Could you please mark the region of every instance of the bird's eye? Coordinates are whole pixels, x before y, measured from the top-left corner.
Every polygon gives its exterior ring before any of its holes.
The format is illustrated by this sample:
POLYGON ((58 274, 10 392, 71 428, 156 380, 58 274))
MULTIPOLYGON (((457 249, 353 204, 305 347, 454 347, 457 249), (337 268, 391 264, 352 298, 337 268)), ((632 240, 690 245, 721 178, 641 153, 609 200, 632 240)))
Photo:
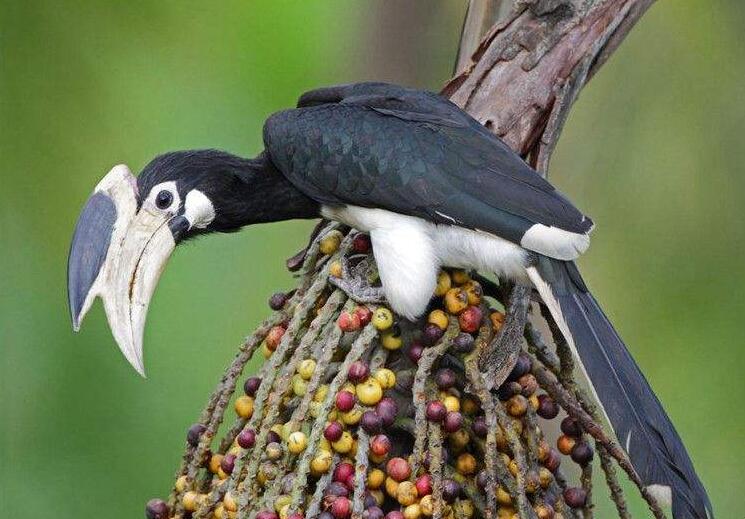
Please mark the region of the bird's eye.
POLYGON ((170 191, 166 190, 162 190, 156 195, 155 202, 156 206, 161 209, 167 209, 172 204, 173 200, 173 195, 170 191))

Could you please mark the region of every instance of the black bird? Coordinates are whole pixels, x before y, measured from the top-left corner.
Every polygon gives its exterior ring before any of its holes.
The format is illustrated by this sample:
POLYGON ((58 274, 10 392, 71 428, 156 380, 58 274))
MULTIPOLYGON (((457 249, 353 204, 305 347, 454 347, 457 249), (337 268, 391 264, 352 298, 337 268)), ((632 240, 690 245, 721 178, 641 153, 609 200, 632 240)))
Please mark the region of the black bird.
POLYGON ((435 94, 382 83, 360 83, 320 89, 301 95, 297 108, 273 114, 264 125, 265 151, 252 160, 213 150, 179 151, 158 156, 135 178, 126 166, 115 166, 98 185, 81 214, 73 238, 69 260, 69 302, 75 331, 96 296, 101 296, 112 332, 126 358, 143 375, 142 340, 146 310, 161 272, 176 243, 202 233, 235 231, 248 224, 324 216, 370 233, 385 297, 395 311, 412 319, 422 314, 429 302, 440 266, 478 269, 536 287, 573 350, 617 436, 646 486, 664 502, 671 502, 675 519, 712 518, 711 505, 678 434, 631 355, 587 288, 573 261, 588 248, 593 223, 499 139, 451 102, 435 94))

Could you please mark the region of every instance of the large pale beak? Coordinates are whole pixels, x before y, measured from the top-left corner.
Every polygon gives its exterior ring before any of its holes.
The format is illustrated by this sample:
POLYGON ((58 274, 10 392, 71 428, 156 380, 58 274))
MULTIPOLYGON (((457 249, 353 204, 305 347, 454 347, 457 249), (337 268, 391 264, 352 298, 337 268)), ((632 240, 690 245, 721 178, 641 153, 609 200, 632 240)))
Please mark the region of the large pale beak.
POLYGON ((162 271, 175 246, 172 221, 183 217, 172 218, 147 202, 138 209, 138 196, 136 179, 125 165, 114 167, 100 182, 87 202, 76 225, 68 261, 68 292, 73 329, 78 332, 82 320, 97 296, 101 297, 111 331, 122 353, 140 375, 145 376, 143 360, 143 336, 146 315, 150 300, 162 271))

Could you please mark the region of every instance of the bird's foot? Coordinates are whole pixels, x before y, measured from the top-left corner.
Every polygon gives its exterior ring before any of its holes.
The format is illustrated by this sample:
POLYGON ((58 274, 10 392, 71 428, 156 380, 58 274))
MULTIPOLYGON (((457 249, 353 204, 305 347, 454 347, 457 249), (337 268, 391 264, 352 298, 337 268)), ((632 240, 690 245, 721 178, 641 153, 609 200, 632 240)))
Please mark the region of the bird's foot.
POLYGON ((347 294, 349 298, 358 303, 365 304, 379 304, 385 302, 385 295, 382 287, 372 285, 368 280, 376 274, 370 271, 375 269, 364 259, 351 268, 347 259, 343 257, 341 261, 342 269, 342 276, 338 277, 330 276, 329 282, 347 294))

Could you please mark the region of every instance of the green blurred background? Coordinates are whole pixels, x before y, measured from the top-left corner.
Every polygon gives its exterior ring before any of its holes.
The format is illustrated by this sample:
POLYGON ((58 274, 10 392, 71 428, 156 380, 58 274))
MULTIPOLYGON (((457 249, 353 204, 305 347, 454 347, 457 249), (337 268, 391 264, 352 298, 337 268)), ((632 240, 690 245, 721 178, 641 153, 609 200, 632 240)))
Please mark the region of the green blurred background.
MULTIPOLYGON (((248 229, 239 235, 210 237, 184 246, 171 261, 152 304, 146 336, 147 381, 138 377, 115 347, 98 304, 78 336, 71 332, 66 301, 65 273, 68 245, 77 214, 96 182, 114 163, 125 162, 137 171, 157 153, 180 148, 218 147, 249 156, 260 151, 260 131, 267 114, 290 105, 305 89, 337 82, 379 78, 437 90, 451 73, 465 2, 310 2, 264 1, 215 3, 175 1, 148 2, 4 1, 0 1, 0 390, 0 514, 4 517, 141 517, 146 499, 167 493, 183 446, 184 431, 195 419, 240 340, 268 313, 264 302, 273 291, 294 285, 282 261, 303 244, 311 223, 286 223, 248 229)), ((742 35, 745 13, 741 2, 678 0, 656 4, 579 98, 550 169, 552 179, 598 222, 593 249, 581 262, 587 278, 624 336, 678 428, 722 518, 744 517, 745 410, 743 307, 745 236, 745 144, 745 50, 742 35)))

